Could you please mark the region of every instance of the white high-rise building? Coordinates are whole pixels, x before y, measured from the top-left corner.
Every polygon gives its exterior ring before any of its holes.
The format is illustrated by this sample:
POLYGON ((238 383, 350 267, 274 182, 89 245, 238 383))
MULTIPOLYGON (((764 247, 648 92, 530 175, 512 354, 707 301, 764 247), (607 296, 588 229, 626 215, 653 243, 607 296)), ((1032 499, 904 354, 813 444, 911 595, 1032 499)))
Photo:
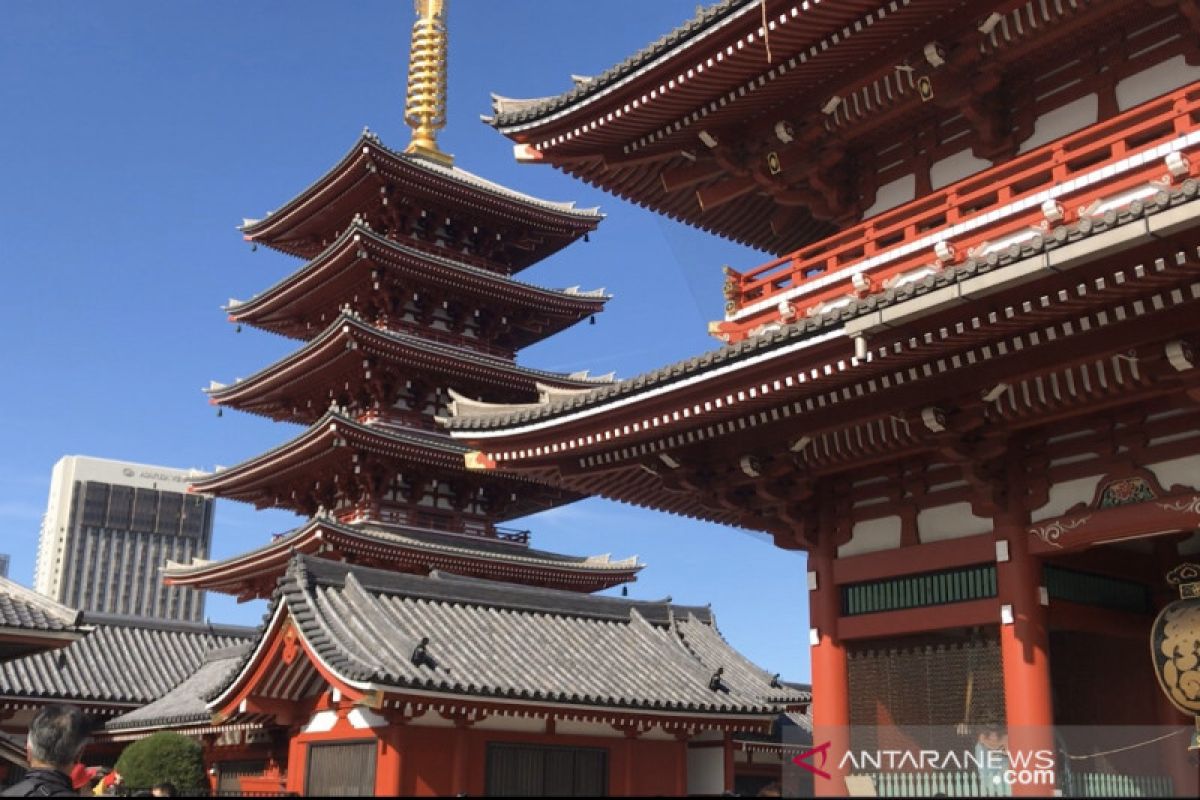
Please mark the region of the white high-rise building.
POLYGON ((203 621, 203 592, 163 585, 160 573, 168 560, 186 563, 208 557, 212 534, 213 498, 186 492, 189 482, 202 473, 80 456, 65 456, 53 468, 47 512, 43 520, 36 566, 35 589, 66 606, 95 612, 186 621, 203 621))

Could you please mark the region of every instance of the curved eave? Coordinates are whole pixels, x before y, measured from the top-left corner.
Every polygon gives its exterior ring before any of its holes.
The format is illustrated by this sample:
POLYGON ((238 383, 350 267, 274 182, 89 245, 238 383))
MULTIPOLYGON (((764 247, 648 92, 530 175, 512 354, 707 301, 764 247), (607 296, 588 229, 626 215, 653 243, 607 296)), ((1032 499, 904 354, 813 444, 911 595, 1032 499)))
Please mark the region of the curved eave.
MULTIPOLYGON (((498 216, 520 225, 570 241, 596 228, 603 216, 595 210, 574 208, 573 204, 540 200, 499 186, 458 169, 443 167, 420 158, 394 152, 381 144, 376 137, 368 133, 361 136, 337 164, 294 198, 262 219, 245 223, 241 229, 245 239, 298 255, 305 248, 289 243, 289 236, 317 216, 325 213, 361 182, 381 177, 401 182, 406 193, 439 195, 460 206, 464 211, 473 210, 482 217, 498 216)), ((529 263, 534 263, 564 245, 564 240, 530 257, 529 263)))
MULTIPOLYGON (((543 335, 561 331, 586 317, 602 311, 610 295, 591 296, 533 286, 476 266, 400 244, 356 225, 343 232, 338 239, 302 268, 252 299, 227 308, 230 320, 290 335, 287 323, 289 309, 334 285, 344 283, 348 286, 370 283, 374 264, 400 270, 405 278, 479 298, 482 304, 493 304, 498 299, 514 307, 531 308, 560 321, 543 335), (351 274, 356 268, 366 273, 356 278, 351 274)), ((526 336, 530 344, 544 337, 526 336)))
POLYGON ((671 73, 694 55, 694 50, 705 48, 717 33, 735 27, 740 32, 741 28, 760 25, 760 13, 749 13, 757 10, 760 0, 726 0, 698 12, 697 16, 603 73, 585 82, 579 82, 570 90, 560 95, 537 99, 510 99, 493 95, 495 116, 486 121, 507 135, 545 125, 597 105, 614 96, 633 83, 658 70, 671 73))
POLYGON ((192 483, 190 491, 252 502, 258 494, 283 479, 287 472, 301 469, 315 461, 332 458, 345 446, 351 445, 418 463, 453 471, 461 471, 464 447, 446 437, 385 430, 377 426, 364 425, 330 412, 297 437, 261 455, 192 483))
POLYGON ((566 389, 591 389, 598 382, 522 367, 508 361, 453 346, 425 340, 417 336, 380 330, 352 316, 342 315, 317 337, 300 349, 246 379, 208 392, 211 402, 269 416, 276 419, 289 419, 294 416, 290 410, 282 407, 282 395, 286 394, 294 400, 303 399, 305 395, 327 395, 315 390, 345 376, 333 375, 340 363, 349 362, 351 369, 362 371, 361 361, 367 357, 380 358, 413 371, 445 376, 454 384, 521 392, 535 397, 540 383, 566 389))
MULTIPOLYGON (((826 51, 820 40, 831 35, 838 40, 853 40, 866 14, 893 17, 909 5, 909 0, 890 4, 873 0, 855 0, 770 3, 767 13, 771 27, 764 46, 762 31, 762 4, 756 0, 738 0, 701 13, 704 24, 689 23, 659 41, 672 43, 666 48, 657 43, 599 77, 545 103, 526 106, 509 114, 501 113, 491 122, 501 133, 519 142, 550 143, 552 148, 570 152, 589 142, 625 143, 706 106, 715 96, 739 106, 748 93, 739 90, 746 81, 775 72, 790 58, 826 51)), ((871 42, 871 52, 880 43, 871 42)), ((763 89, 759 83, 750 92, 763 89)))
POLYGON ((420 561, 432 569, 449 570, 455 566, 463 566, 513 579, 538 579, 555 588, 576 589, 591 592, 634 581, 644 565, 576 559, 552 560, 531 555, 522 547, 514 544, 512 554, 499 554, 473 548, 469 536, 463 534, 453 543, 439 544, 411 539, 398 530, 394 539, 325 521, 313 521, 293 534, 281 537, 265 546, 233 558, 196 567, 176 566, 163 570, 165 584, 221 591, 231 589, 246 581, 261 577, 282 575, 295 552, 317 556, 322 545, 328 543, 348 551, 386 558, 390 551, 397 561, 420 561))

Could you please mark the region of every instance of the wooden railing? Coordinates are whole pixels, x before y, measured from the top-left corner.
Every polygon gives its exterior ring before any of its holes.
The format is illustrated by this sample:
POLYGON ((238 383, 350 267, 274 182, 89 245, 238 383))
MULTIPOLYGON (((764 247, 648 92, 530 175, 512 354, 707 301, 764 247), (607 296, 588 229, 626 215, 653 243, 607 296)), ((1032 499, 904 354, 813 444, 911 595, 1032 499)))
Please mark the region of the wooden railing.
POLYGON ((1200 134, 1200 81, 1160 97, 891 210, 743 274, 726 267, 726 320, 715 325, 712 332, 724 341, 739 341, 766 323, 819 311, 829 302, 883 291, 891 281, 924 268, 934 272, 972 255, 984 255, 1024 236, 1078 220, 1080 213, 1105 213, 1086 206, 1156 183, 1161 186, 1195 175, 1199 165, 1173 157, 1171 167, 1164 161, 1168 155, 1194 149, 1200 134))

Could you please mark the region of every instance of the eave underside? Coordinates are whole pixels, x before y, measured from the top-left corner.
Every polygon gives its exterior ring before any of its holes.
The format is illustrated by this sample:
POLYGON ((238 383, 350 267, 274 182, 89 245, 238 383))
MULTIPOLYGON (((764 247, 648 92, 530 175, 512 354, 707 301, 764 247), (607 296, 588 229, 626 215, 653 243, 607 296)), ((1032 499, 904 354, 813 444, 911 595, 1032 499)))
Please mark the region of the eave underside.
MULTIPOLYGON (((529 130, 503 129, 514 140, 539 144, 583 125, 570 140, 544 146, 536 158, 602 189, 670 217, 776 255, 791 252, 860 219, 880 185, 966 147, 988 159, 1004 158, 1033 133, 1035 117, 1091 92, 1110 92, 1117 78, 1180 53, 1197 58, 1196 36, 1172 9, 1152 9, 1131 0, 1042 6, 1037 3, 927 2, 917 0, 857 31, 846 31, 809 56, 806 40, 840 28, 785 25, 770 33, 773 66, 767 66, 761 40, 697 74, 669 93, 593 130, 588 122, 603 110, 587 108, 529 130), (931 69, 922 51, 928 42, 939 42, 948 52, 946 67, 931 69), (993 11, 1008 15, 990 35, 982 36, 975 26, 993 11), (935 90, 933 102, 922 102, 916 90, 917 76, 931 76, 935 90), (776 122, 792 126, 792 141, 785 144, 775 134, 776 122), (833 113, 819 111, 835 95, 844 101, 833 113), (710 149, 696 137, 702 129, 719 144, 710 149), (777 156, 779 169, 770 168, 768 152, 777 156), (788 69, 802 50, 806 60, 788 69)), ((617 108, 676 77, 666 66, 624 86, 611 101, 617 108)), ((704 43, 710 55, 724 49, 724 38, 704 43)))
MULTIPOLYGON (((1200 339, 1200 258, 1193 229, 1163 242, 1149 241, 1132 250, 1103 255, 1069 272, 1001 292, 970 305, 949 307, 870 337, 871 359, 852 364, 849 338, 841 351, 819 359, 806 350, 726 384, 660 397, 654 409, 627 406, 591 417, 585 433, 605 442, 604 430, 627 430, 619 446, 569 448, 570 455, 533 455, 532 448, 585 435, 584 428, 549 428, 540 433, 475 439, 490 459, 512 453, 499 466, 568 488, 652 508, 788 537, 818 523, 810 514, 829 493, 840 498, 846 521, 868 518, 895 503, 898 482, 913 480, 942 489, 922 492, 922 504, 970 501, 984 511, 995 500, 978 500, 1001 453, 1023 463, 1034 483, 1050 439, 1076 430, 1089 448, 1088 430, 1103 439, 1114 419, 1129 418, 1134 429, 1145 425, 1144 442, 1197 429, 1197 371, 1172 353, 1189 352, 1200 339), (689 410, 684 422, 650 428, 654 435, 628 435, 628 426, 644 414, 689 410), (714 397, 736 397, 745 398, 722 411, 706 410, 714 397)), ((1174 458, 1200 451, 1200 438, 1164 442, 1153 457, 1174 458)), ((1086 467, 1069 465, 1057 471, 1065 476, 1086 467)))

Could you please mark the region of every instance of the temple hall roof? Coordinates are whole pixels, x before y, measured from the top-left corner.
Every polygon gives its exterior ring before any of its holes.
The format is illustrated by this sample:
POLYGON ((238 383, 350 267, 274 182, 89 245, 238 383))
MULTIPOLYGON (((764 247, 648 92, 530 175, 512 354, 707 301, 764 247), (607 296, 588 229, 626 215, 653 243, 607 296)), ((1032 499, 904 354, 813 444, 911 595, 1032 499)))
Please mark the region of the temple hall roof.
POLYGON ((543 117, 584 99, 600 93, 650 65, 674 49, 706 34, 718 26, 726 24, 730 19, 756 10, 762 0, 723 0, 707 7, 697 6, 696 15, 673 30, 597 76, 573 81, 574 87, 560 95, 530 99, 515 99, 493 95, 494 118, 487 120, 497 128, 506 128, 543 117))
POLYGON ((79 704, 89 710, 144 704, 161 697, 194 672, 203 661, 205 653, 212 649, 244 641, 254 633, 254 629, 232 626, 184 623, 85 613, 82 623, 93 628, 86 636, 60 650, 23 657, 0 665, 0 704, 67 701, 79 704))
POLYGON ((60 604, 43 595, 4 577, 0 577, 0 630, 4 628, 43 631, 68 631, 77 629, 80 612, 60 604))
POLYGON ((198 725, 208 726, 212 714, 206 708, 207 701, 231 679, 249 651, 250 643, 212 649, 205 653, 199 666, 192 674, 161 697, 146 705, 111 720, 104 727, 110 733, 152 728, 159 729, 198 725))
MULTIPOLYGON (((276 619, 286 610, 305 642, 336 677, 352 687, 403 694, 406 690, 469 697, 485 701, 542 702, 648 711, 768 715, 801 698, 736 652, 717 632, 711 609, 559 591, 436 573, 423 577, 362 568, 296 555, 280 585, 269 619, 276 619)), ((234 682, 210 706, 217 709, 244 686, 255 659, 252 655, 234 682)), ((269 645, 266 637, 256 645, 256 652, 269 645)))
MULTIPOLYGON (((962 283, 993 273, 1000 282, 1008 270, 1017 282, 1024 276, 1021 266, 1040 254, 1080 243, 1131 223, 1195 202, 1199 190, 1193 181, 1145 200, 1135 212, 1124 210, 1059 228, 1054 235, 1029 239, 1025 243, 977 257, 968 257, 959 264, 923 278, 861 298, 853 298, 839 306, 789 324, 773 324, 758 335, 597 389, 535 406, 473 408, 471 413, 444 420, 445 426, 454 430, 456 438, 471 439, 469 432, 514 428, 546 421, 666 391, 722 373, 819 345, 831 340, 839 341, 843 360, 849 341, 845 328, 878 318, 883 311, 938 292, 957 292, 962 283)), ((1193 205, 1176 213, 1200 214, 1200 208, 1193 205)), ((942 305, 952 305, 956 300, 942 301, 942 305)))

